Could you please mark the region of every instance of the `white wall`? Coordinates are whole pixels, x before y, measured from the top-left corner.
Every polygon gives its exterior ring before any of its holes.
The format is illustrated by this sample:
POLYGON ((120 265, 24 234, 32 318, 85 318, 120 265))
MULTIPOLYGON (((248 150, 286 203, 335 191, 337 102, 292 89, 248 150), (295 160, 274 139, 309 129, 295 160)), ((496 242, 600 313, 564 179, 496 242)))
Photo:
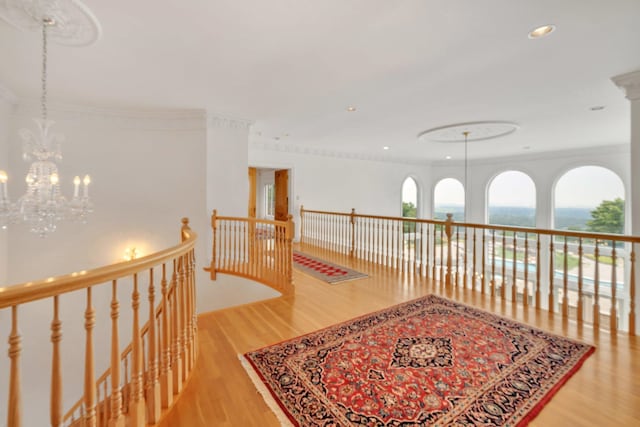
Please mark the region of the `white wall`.
MULTIPOLYGON (((625 186, 627 201, 630 196, 630 181, 629 146, 613 146, 615 147, 597 148, 555 152, 551 155, 533 155, 503 158, 492 160, 471 161, 469 165, 469 188, 466 195, 469 222, 484 223, 486 215, 486 194, 490 181, 500 173, 509 170, 517 170, 525 173, 531 177, 536 186, 536 227, 541 228, 551 228, 551 224, 553 208, 553 193, 557 180, 566 172, 576 167, 583 166, 601 166, 609 169, 618 174, 625 186)), ((428 193, 424 194, 432 201, 433 197, 433 186, 441 179, 449 177, 456 178, 464 183, 464 167, 462 163, 446 163, 440 162, 433 165, 432 174, 428 183, 428 193)), ((626 202, 626 219, 630 221, 631 204, 626 202)), ((425 216, 431 216, 429 211, 425 216)))
MULTIPOLYGON (((71 190, 72 174, 90 173, 94 179, 91 190, 96 210, 87 225, 62 224, 57 232, 43 240, 31 235, 22 227, 14 227, 6 235, 10 251, 4 262, 0 239, 0 268, 7 260, 12 269, 3 269, 10 283, 67 273, 110 263, 121 257, 125 248, 134 245, 146 254, 176 243, 179 237, 179 219, 189 215, 193 229, 201 235, 196 254, 198 258, 198 311, 201 312, 276 296, 276 292, 252 282, 222 275, 213 283, 200 268, 210 261, 210 212, 215 208, 223 215, 246 216, 248 193, 247 166, 290 170, 291 203, 298 225, 300 204, 307 208, 348 212, 352 208, 361 213, 397 216, 401 214, 401 186, 408 175, 418 182, 421 217, 431 217, 432 187, 439 179, 450 176, 463 180, 461 165, 440 163, 432 166, 356 159, 248 148, 248 123, 190 114, 126 115, 96 112, 54 111, 51 116, 58 121, 55 129, 67 136, 62 148, 64 159, 60 171, 67 195, 71 190)), ((470 221, 484 222, 486 184, 498 173, 508 169, 522 170, 532 177, 537 187, 539 212, 551 212, 551 194, 554 183, 567 169, 587 164, 608 167, 620 175, 628 191, 630 182, 628 146, 614 149, 597 149, 555 154, 552 158, 536 155, 472 163, 469 197, 470 221)), ((51 319, 50 301, 19 313, 24 340, 23 365, 24 394, 44 408, 48 399, 48 385, 33 386, 36 377, 47 378, 50 361, 49 326, 51 319), (46 375, 33 368, 40 365, 46 375)), ((84 294, 63 300, 65 400, 69 402, 79 396, 82 380, 84 294)), ((15 141, 19 127, 31 126, 29 118, 33 112, 22 109, 14 116, 9 116, 8 137, 2 138, 3 127, 7 127, 7 113, 0 110, 0 168, 8 155, 12 180, 11 195, 15 201, 24 189, 21 184, 28 165, 22 161, 20 144, 7 145, 7 141, 15 141)), ((108 336, 108 292, 98 290, 93 298, 98 317, 96 336, 108 336)), ((99 346, 109 341, 96 339, 97 373, 106 365, 108 352, 99 346)), ((120 299, 124 317, 130 311, 129 288, 123 285, 120 299)), ((0 312, 0 336, 8 337, 7 309, 0 312)), ((46 411, 30 411, 25 425, 44 424, 32 417, 45 416, 46 411)), ((0 402, 6 402, 7 377, 0 376, 0 402)), ((539 213, 538 226, 548 227, 546 217, 539 213)), ((123 342, 128 340, 130 331, 121 331, 123 342)), ((6 407, 0 404, 0 419, 4 419, 6 407)))
MULTIPOLYGON (((51 111, 51 117, 56 120, 55 130, 66 135, 62 145, 63 161, 59 170, 64 192, 70 196, 72 175, 88 173, 92 175, 91 194, 96 210, 87 224, 61 223, 57 231, 44 239, 30 233, 24 225, 11 226, 8 234, 9 256, 8 282, 15 283, 78 271, 112 263, 121 259, 126 246, 136 246, 144 255, 178 244, 180 237, 180 219, 184 216, 191 218, 191 227, 203 237, 198 244, 195 255, 200 259, 206 259, 206 232, 208 225, 205 199, 206 129, 204 115, 200 113, 166 113, 123 116, 118 113, 60 107, 51 111)), ((19 323, 23 339, 22 361, 23 393, 31 407, 48 408, 51 350, 49 325, 52 319, 51 300, 24 305, 19 310, 19 323)), ((63 326, 62 353, 65 409, 81 395, 84 360, 84 326, 85 291, 63 296, 60 301, 63 326)), ((109 284, 94 289, 93 302, 97 316, 95 334, 96 373, 100 375, 107 366, 110 330, 109 305, 109 284)), ((9 151, 12 200, 16 201, 24 190, 23 178, 29 165, 21 159, 20 142, 11 145, 9 151)), ((129 342, 131 313, 131 284, 124 280, 120 285, 121 343, 129 342)), ((33 127, 30 117, 37 112, 22 107, 13 117, 9 132, 11 141, 19 141, 18 128, 33 127)), ((48 411, 25 411, 25 425, 46 425, 48 411)), ((147 317, 147 277, 141 277, 142 317, 147 317)), ((0 376, 0 402, 6 402, 7 376, 0 376)), ((3 319, 1 336, 7 337, 8 322, 3 319)), ((2 315, 6 318, 9 310, 3 310, 2 315)), ((7 409, 5 405, 0 405, 0 412, 7 409)))
MULTIPOLYGON (((0 95, 0 170, 8 171, 9 163, 9 139, 10 117, 12 106, 9 99, 0 95)), ((0 229, 0 286, 6 283, 8 278, 7 276, 8 236, 7 230, 0 229)))
POLYGON ((206 177, 207 181, 206 202, 209 213, 214 209, 218 210, 218 215, 229 216, 237 216, 246 217, 248 206, 248 143, 249 123, 244 121, 209 117, 207 125, 207 151, 206 155, 207 165, 206 177))
MULTIPOLYGON (((299 227, 299 213, 301 205, 310 210, 324 210, 348 212, 354 207, 357 213, 396 216, 400 216, 402 212, 402 202, 401 191, 403 182, 408 175, 415 178, 421 193, 429 179, 429 167, 424 165, 385 162, 381 161, 333 157, 281 151, 259 149, 252 146, 249 152, 249 165, 257 167, 283 169, 291 169, 291 200, 295 223, 299 227)), ((422 212, 430 212, 430 208, 422 212)), ((299 228, 295 235, 299 236, 299 228)))
MULTIPOLYGON (((127 246, 135 246, 145 255, 178 243, 181 217, 190 217, 193 230, 206 230, 205 181, 206 151, 204 119, 197 116, 172 121, 171 117, 115 117, 104 114, 54 111, 50 114, 57 121, 53 129, 66 135, 62 147, 63 160, 59 168, 62 187, 67 196, 71 195, 73 175, 89 173, 93 179, 89 190, 95 208, 87 224, 61 222, 57 231, 43 239, 29 232, 25 225, 18 225, 10 229, 9 281, 14 283, 81 270, 112 263, 121 259, 127 246)), ((23 179, 29 165, 21 159, 22 151, 19 144, 13 144, 10 151, 12 185, 10 191, 13 200, 17 200, 24 190, 23 179)), ((21 110, 14 118, 11 134, 17 137, 18 130, 25 127, 34 128, 29 114, 21 110)))
POLYGON ((211 249, 212 233, 210 223, 210 215, 215 208, 220 216, 247 217, 249 188, 248 181, 248 146, 249 122, 210 116, 207 121, 206 154, 206 199, 207 215, 206 232, 201 234, 207 247, 205 256, 199 258, 199 273, 198 282, 202 284, 198 287, 197 312, 205 312, 274 297, 281 294, 261 284, 229 275, 219 274, 214 282, 209 281, 209 274, 202 272, 201 267, 209 264, 211 260, 211 249))

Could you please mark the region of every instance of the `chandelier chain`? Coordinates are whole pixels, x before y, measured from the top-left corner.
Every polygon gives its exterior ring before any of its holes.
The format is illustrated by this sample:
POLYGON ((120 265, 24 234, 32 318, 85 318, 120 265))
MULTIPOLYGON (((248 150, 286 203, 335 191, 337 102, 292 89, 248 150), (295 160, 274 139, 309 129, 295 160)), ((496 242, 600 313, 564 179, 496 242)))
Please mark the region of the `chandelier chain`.
POLYGON ((41 81, 42 87, 41 104, 43 120, 47 121, 47 84, 46 86, 47 78, 47 25, 46 21, 43 21, 42 30, 42 35, 43 51, 42 58, 42 72, 41 81))

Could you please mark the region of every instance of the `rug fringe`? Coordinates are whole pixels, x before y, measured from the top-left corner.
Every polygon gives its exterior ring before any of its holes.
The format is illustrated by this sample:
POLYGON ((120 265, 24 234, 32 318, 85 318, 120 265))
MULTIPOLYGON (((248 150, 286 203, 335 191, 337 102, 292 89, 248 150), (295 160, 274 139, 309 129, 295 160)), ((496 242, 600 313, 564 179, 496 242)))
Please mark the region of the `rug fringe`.
POLYGON ((283 427, 294 427, 294 426, 279 406, 270 393, 249 362, 245 359, 243 355, 239 354, 238 357, 242 366, 267 405, 269 407, 283 427))

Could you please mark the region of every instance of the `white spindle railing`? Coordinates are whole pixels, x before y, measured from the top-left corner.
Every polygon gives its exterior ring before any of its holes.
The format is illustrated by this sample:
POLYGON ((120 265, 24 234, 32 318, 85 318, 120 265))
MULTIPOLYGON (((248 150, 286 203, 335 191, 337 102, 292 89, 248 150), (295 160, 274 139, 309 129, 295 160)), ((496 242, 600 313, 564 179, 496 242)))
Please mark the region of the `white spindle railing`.
POLYGON ((349 213, 314 211, 301 208, 301 244, 318 247, 396 269, 402 272, 430 278, 449 288, 471 289, 514 304, 557 312, 564 318, 600 326, 603 318, 608 319, 609 331, 624 330, 635 336, 636 253, 640 237, 619 235, 454 222, 451 215, 444 221, 356 214, 355 209, 349 213))

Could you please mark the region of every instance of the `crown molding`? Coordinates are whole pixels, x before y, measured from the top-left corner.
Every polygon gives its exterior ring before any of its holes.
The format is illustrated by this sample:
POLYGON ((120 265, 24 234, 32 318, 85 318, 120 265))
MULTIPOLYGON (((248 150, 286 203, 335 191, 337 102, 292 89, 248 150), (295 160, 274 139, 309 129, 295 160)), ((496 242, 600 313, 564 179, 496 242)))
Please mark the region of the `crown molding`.
POLYGON ((611 79, 613 82, 615 84, 625 92, 626 98, 632 101, 640 100, 640 70, 616 76, 611 79))
MULTIPOLYGON (((516 155, 501 157, 497 157, 474 159, 469 159, 469 163, 473 165, 490 165, 498 163, 513 163, 533 161, 542 161, 547 160, 551 157, 556 158, 568 158, 588 157, 614 155, 628 155, 630 152, 630 144, 606 145, 578 148, 550 151, 546 151, 527 154, 516 155)), ((456 165, 462 165, 465 163, 460 160, 437 160, 431 164, 436 167, 456 165)))
MULTIPOLYGON (((76 121, 89 122, 93 125, 130 129, 159 130, 173 130, 177 131, 192 130, 206 130, 206 115, 204 110, 130 110, 59 103, 49 103, 48 108, 49 116, 56 121, 76 121)), ((40 104, 34 100, 21 100, 15 109, 14 115, 18 117, 38 117, 40 113, 40 104)))
POLYGON ((237 130, 249 130, 252 125, 253 125, 254 121, 246 119, 230 118, 219 115, 212 113, 207 113, 207 126, 209 127, 230 129, 237 130))
POLYGON ((398 163, 416 165, 431 165, 430 161, 423 159, 395 157, 388 154, 377 154, 357 152, 348 152, 324 148, 307 146, 302 147, 298 145, 268 142, 258 141, 251 141, 250 148, 259 150, 281 152, 296 154, 346 159, 350 159, 368 161, 375 161, 391 163, 398 163))

